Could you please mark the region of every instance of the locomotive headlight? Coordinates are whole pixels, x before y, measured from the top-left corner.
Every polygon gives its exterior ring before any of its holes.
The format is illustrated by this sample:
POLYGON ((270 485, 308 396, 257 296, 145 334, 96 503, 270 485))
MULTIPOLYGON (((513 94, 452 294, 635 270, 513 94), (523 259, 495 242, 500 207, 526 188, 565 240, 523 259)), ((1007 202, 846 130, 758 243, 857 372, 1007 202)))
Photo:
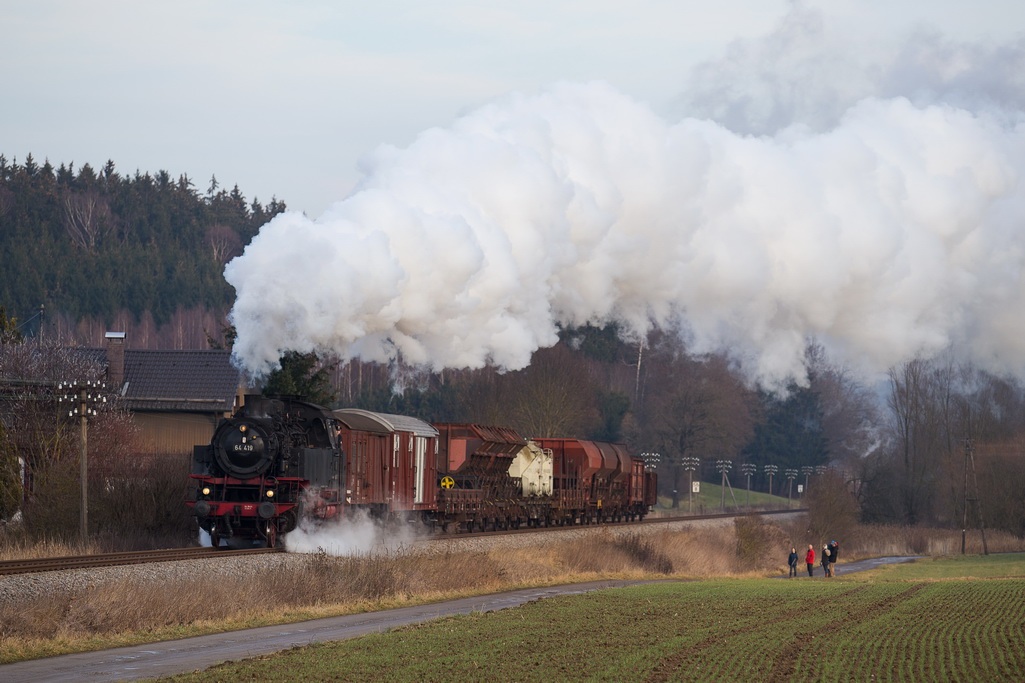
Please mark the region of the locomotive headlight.
POLYGON ((275 494, 276 493, 272 490, 267 490, 265 495, 269 498, 273 498, 275 494))
POLYGON ((204 486, 201 490, 201 494, 204 496, 208 496, 211 494, 211 490, 209 486, 204 486))

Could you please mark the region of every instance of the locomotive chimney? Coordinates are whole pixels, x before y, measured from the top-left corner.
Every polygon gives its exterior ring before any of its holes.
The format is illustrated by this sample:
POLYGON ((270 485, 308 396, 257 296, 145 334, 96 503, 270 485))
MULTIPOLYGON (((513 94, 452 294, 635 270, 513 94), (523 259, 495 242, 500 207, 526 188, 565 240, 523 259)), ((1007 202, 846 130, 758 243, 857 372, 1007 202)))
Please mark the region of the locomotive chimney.
POLYGON ((106 342, 106 353, 108 365, 107 370, 107 382, 110 387, 120 392, 122 386, 124 382, 125 370, 124 360, 125 348, 125 332, 108 332, 105 334, 106 342))

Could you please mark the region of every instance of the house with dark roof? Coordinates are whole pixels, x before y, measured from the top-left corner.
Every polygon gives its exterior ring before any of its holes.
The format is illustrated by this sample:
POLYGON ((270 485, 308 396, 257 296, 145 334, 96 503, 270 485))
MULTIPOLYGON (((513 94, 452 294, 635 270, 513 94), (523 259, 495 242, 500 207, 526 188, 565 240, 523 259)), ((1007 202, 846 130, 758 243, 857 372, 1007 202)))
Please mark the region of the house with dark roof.
POLYGON ((143 433, 144 448, 151 453, 191 453, 194 445, 209 443, 219 419, 231 415, 245 393, 241 386, 242 375, 231 362, 229 350, 127 350, 124 332, 107 332, 105 353, 107 387, 122 397, 124 404, 143 433))

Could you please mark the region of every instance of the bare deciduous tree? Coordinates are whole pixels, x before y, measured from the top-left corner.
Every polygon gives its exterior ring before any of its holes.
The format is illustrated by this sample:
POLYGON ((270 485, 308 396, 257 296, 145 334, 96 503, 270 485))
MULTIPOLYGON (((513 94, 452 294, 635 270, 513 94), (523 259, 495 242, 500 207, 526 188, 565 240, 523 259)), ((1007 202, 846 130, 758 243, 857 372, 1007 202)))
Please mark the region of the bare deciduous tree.
POLYGON ((457 393, 460 398, 460 413, 466 421, 489 425, 505 425, 509 420, 500 412, 505 402, 502 397, 508 387, 504 377, 492 365, 480 369, 459 371, 457 372, 449 371, 450 380, 457 388, 457 393))
POLYGON ((62 193, 61 203, 66 231, 74 243, 81 248, 92 252, 101 238, 114 229, 114 219, 107 200, 96 191, 76 192, 67 190, 62 193))
MULTIPOLYGON (((95 356, 86 351, 33 342, 0 345, 0 387, 6 398, 1 407, 0 452, 23 459, 26 480, 24 518, 29 530, 47 536, 78 535, 80 426, 77 419, 67 419, 67 404, 59 403, 58 381, 102 380, 103 369, 95 356)), ((116 395, 110 394, 103 410, 89 420, 89 506, 106 513, 90 517, 92 529, 122 535, 136 528, 129 522, 121 524, 115 511, 129 504, 125 491, 142 490, 139 480, 133 486, 114 488, 114 481, 122 481, 134 472, 140 437, 129 412, 120 407, 116 395)), ((169 510, 163 509, 152 514, 166 515, 169 510)))
POLYGON ((237 233, 228 225, 219 223, 210 226, 206 233, 206 241, 211 251, 213 259, 220 264, 224 264, 240 254, 242 250, 242 242, 237 233))
POLYGON ((932 497, 934 470, 931 456, 942 443, 939 427, 939 415, 934 400, 935 387, 931 381, 928 362, 916 359, 891 370, 889 406, 892 414, 895 439, 899 500, 906 524, 914 524, 928 516, 932 497))
POLYGON ((658 368, 648 379, 643 407, 648 434, 639 435, 639 447, 660 452, 670 475, 673 495, 673 507, 678 507, 683 473, 683 457, 732 459, 751 437, 753 429, 753 396, 731 371, 726 358, 714 356, 698 360, 688 357, 678 339, 666 337, 649 357, 649 368, 658 368))
POLYGON ((809 372, 812 388, 817 394, 822 411, 822 430, 827 440, 827 448, 831 462, 847 475, 848 481, 857 480, 863 459, 882 446, 886 435, 880 426, 880 416, 876 398, 844 368, 831 365, 826 361, 821 347, 810 347, 808 354, 809 372))
POLYGON ((17 451, 9 438, 3 422, 0 420, 0 520, 7 520, 20 510, 23 495, 22 488, 22 476, 21 467, 17 451))
POLYGON ((849 489, 843 476, 834 470, 828 470, 823 474, 816 476, 815 486, 811 486, 803 501, 809 510, 809 529, 811 537, 817 540, 832 538, 850 538, 859 521, 859 507, 856 499, 849 489))
POLYGON ((523 434, 533 437, 572 436, 585 437, 588 426, 596 417, 593 402, 597 392, 580 367, 580 358, 564 345, 560 344, 553 347, 535 352, 530 365, 525 369, 502 378, 509 383, 509 391, 503 392, 507 399, 508 414, 512 416, 514 424, 523 434))
MULTIPOLYGON (((14 454, 24 462, 26 483, 25 493, 30 503, 38 498, 37 492, 45 491, 44 497, 53 495, 35 509, 54 515, 69 530, 77 530, 77 499, 73 494, 77 478, 78 432, 73 424, 65 420, 57 399, 56 385, 59 381, 98 379, 102 371, 99 364, 82 354, 55 345, 25 342, 0 346, 0 390, 5 394, 0 419, 3 423, 4 449, 14 454), (65 486, 67 477, 72 477, 72 483, 65 486), (65 489, 70 489, 73 493, 69 497, 65 489)), ((42 521, 26 513, 26 522, 42 521)), ((62 527, 50 530, 58 533, 62 527)))

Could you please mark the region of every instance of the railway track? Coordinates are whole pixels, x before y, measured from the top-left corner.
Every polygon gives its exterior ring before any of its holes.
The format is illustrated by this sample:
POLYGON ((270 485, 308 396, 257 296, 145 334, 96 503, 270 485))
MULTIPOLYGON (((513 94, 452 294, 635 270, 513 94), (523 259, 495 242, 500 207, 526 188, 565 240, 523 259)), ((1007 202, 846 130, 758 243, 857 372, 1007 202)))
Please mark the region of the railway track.
POLYGON ((591 524, 581 524, 565 526, 536 527, 524 526, 517 528, 487 531, 463 532, 465 531, 439 532, 422 540, 429 541, 442 541, 460 539, 481 538, 542 532, 577 531, 586 529, 619 528, 634 526, 645 526, 722 519, 729 519, 745 517, 763 517, 807 512, 807 509, 795 509, 770 510, 768 511, 719 513, 696 515, 653 517, 630 522, 606 522, 591 524))
MULTIPOLYGON (((283 548, 214 549, 207 547, 186 548, 31 559, 0 561, 0 575, 7 575, 86 568, 90 568, 210 558, 221 558, 280 552, 284 552, 283 548)), ((755 517, 807 512, 803 509, 787 509, 773 511, 656 517, 650 517, 641 521, 604 524, 545 527, 526 527, 498 531, 441 533, 421 540, 442 542, 449 540, 495 537, 505 535, 590 529, 598 529, 609 526, 620 528, 635 525, 653 525, 751 516, 755 517)))
POLYGON ((186 548, 73 556, 0 561, 0 575, 6 575, 85 568, 89 568, 208 558, 217 558, 279 552, 283 549, 258 548, 237 550, 215 550, 211 548, 186 548))

